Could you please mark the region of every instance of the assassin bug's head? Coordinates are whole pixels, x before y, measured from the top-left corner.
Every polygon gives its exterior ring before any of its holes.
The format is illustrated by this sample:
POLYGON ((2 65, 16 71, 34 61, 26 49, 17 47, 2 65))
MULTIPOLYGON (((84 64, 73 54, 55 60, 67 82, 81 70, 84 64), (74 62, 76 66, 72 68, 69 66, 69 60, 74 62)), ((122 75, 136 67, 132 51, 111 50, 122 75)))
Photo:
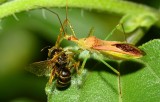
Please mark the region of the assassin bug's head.
POLYGON ((72 35, 65 35, 65 37, 63 37, 67 40, 72 41, 77 41, 79 39, 72 35))

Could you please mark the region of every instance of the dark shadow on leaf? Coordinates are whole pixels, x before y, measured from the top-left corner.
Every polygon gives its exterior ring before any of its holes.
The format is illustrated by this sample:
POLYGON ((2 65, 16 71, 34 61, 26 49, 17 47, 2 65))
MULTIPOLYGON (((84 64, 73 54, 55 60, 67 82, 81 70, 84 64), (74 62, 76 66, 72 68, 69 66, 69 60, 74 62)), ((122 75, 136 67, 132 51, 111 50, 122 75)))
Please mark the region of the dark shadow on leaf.
MULTIPOLYGON (((139 70, 140 70, 146 66, 142 63, 137 61, 129 60, 124 60, 126 61, 122 61, 120 64, 114 61, 106 61, 107 63, 117 70, 120 71, 121 75, 124 75, 136 72, 139 70)), ((98 71, 96 72, 104 71, 117 75, 116 73, 112 71, 112 70, 102 63, 96 60, 89 59, 91 60, 88 60, 85 66, 85 67, 87 70, 92 72, 93 71, 98 71)))
POLYGON ((125 60, 127 61, 123 61, 122 64, 121 62, 119 67, 121 75, 121 76, 124 75, 136 72, 139 70, 140 70, 146 66, 144 64, 137 61, 133 61, 125 60))
POLYGON ((147 42, 148 42, 153 39, 159 39, 160 38, 160 34, 156 32, 159 32, 160 28, 159 30, 159 27, 153 26, 148 30, 150 31, 147 31, 145 35, 136 45, 141 45, 147 42))
MULTIPOLYGON (((86 68, 90 71, 98 71, 96 72, 105 71, 116 75, 116 73, 115 73, 105 65, 99 61, 90 59, 91 60, 88 60, 85 66, 85 68, 86 68)), ((117 70, 118 68, 118 63, 114 61, 106 61, 107 63, 117 70)))
MULTIPOLYGON (((86 74, 91 74, 93 72, 97 72, 98 74, 101 78, 101 80, 105 82, 106 86, 108 86, 115 92, 113 93, 117 93, 118 95, 117 89, 115 89, 111 83, 108 81, 112 81, 111 80, 107 80, 102 74, 101 72, 111 73, 116 75, 116 73, 115 73, 110 69, 106 67, 108 66, 106 66, 102 63, 96 60, 91 60, 93 59, 88 60, 88 61, 85 66, 85 68, 90 72, 86 74)), ((111 62, 106 62, 108 63, 115 68, 119 67, 118 66, 118 63, 117 62, 109 61, 111 62)), ((83 85, 85 82, 85 80, 83 80, 83 85)), ((86 75, 85 78, 86 79, 88 75, 86 75)), ((83 86, 82 84, 81 89, 83 86)))

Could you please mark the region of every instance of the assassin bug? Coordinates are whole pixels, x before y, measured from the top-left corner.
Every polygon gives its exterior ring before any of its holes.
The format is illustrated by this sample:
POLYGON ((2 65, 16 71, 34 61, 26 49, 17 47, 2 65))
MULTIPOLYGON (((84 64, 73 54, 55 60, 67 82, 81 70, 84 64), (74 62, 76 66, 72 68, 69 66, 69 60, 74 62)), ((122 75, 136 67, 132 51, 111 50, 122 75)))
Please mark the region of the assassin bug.
MULTIPOLYGON (((68 22, 69 26, 70 26, 72 31, 72 35, 68 35, 66 34, 65 33, 64 38, 70 41, 75 42, 82 51, 82 52, 85 51, 84 53, 88 53, 88 57, 84 58, 86 60, 84 60, 82 65, 85 65, 85 64, 87 60, 90 56, 90 54, 93 54, 95 58, 103 63, 112 70, 119 75, 120 73, 111 66, 106 62, 102 59, 105 57, 110 58, 123 60, 126 59, 134 59, 142 57, 144 54, 144 52, 138 48, 131 44, 125 43, 127 42, 110 41, 102 40, 90 34, 89 35, 88 37, 79 39, 77 38, 70 23, 68 19, 67 18, 65 22, 68 22)), ((84 66, 82 66, 81 69, 82 71, 84 67, 84 66)), ((111 35, 109 35, 105 38, 107 38, 111 35)))
MULTIPOLYGON (((91 30, 88 36, 89 37, 84 38, 80 38, 80 39, 77 38, 72 26, 68 18, 67 17, 67 12, 66 14, 66 18, 64 22, 63 23, 63 28, 68 25, 70 27, 72 34, 70 34, 64 33, 64 39, 71 41, 77 44, 78 46, 78 50, 81 50, 81 53, 78 54, 85 53, 85 57, 81 67, 79 73, 81 73, 88 58, 92 55, 94 56, 94 58, 102 62, 103 63, 117 74, 119 75, 121 74, 106 62, 104 61, 104 57, 106 58, 121 59, 119 60, 130 59, 134 59, 142 57, 145 53, 141 50, 133 45, 125 42, 113 41, 107 41, 107 40, 112 34, 115 29, 104 39, 106 40, 102 40, 92 35, 92 28, 91 30)), ((74 48, 70 47, 71 48, 69 49, 74 51, 74 48)), ((67 11, 67 5, 66 7, 66 13, 67 11)), ((124 32, 123 25, 122 27, 122 28, 124 32)))
MULTIPOLYGON (((104 59, 109 58, 124 60, 125 59, 134 59, 142 57, 145 53, 141 50, 133 45, 125 42, 115 41, 107 41, 107 40, 113 33, 113 32, 116 28, 103 40, 100 39, 92 35, 93 29, 91 29, 88 35, 88 37, 84 38, 77 39, 79 38, 77 38, 72 26, 68 18, 68 8, 66 5, 66 18, 62 24, 60 19, 58 15, 54 12, 50 10, 48 11, 50 11, 58 16, 59 20, 61 24, 60 32, 59 37, 59 39, 65 39, 69 41, 71 41, 77 44, 78 45, 76 48, 71 46, 66 48, 67 49, 73 53, 78 53, 80 57, 82 55, 85 60, 83 60, 81 68, 78 70, 77 68, 78 73, 80 74, 82 71, 88 58, 89 58, 92 56, 96 59, 102 62, 103 63, 117 74, 120 75, 120 73, 106 62, 104 59), (68 25, 71 31, 71 34, 66 34, 68 33, 64 31, 64 28, 67 28, 68 25), (85 55, 84 57, 83 54, 85 55)), ((123 33, 124 31, 123 27, 122 25, 123 33)), ((121 24, 117 25, 120 26, 120 25, 121 24)), ((73 55, 72 57, 74 57, 73 55)))
MULTIPOLYGON (((69 41, 71 41, 77 44, 78 46, 79 47, 75 49, 74 47, 69 47, 70 50, 74 52, 79 52, 80 49, 82 51, 78 54, 81 55, 85 54, 83 62, 81 67, 79 71, 79 73, 81 73, 88 58, 90 58, 92 54, 94 58, 102 62, 103 63, 117 74, 120 75, 120 73, 106 62, 105 62, 104 58, 110 58, 123 60, 126 59, 134 59, 142 57, 145 53, 141 50, 133 45, 125 42, 115 41, 107 41, 107 40, 113 33, 116 29, 116 28, 109 34, 108 35, 104 40, 102 40, 92 35, 93 31, 93 29, 91 29, 88 35, 88 37, 84 38, 77 39, 79 38, 77 38, 72 26, 68 18, 67 19, 68 9, 66 5, 66 18, 62 25, 61 29, 63 29, 68 26, 69 26, 70 30, 71 30, 71 34, 67 34, 66 31, 63 35, 63 38, 69 41)), ((123 31, 124 33, 124 29, 122 24, 116 25, 118 26, 122 26, 123 31)))

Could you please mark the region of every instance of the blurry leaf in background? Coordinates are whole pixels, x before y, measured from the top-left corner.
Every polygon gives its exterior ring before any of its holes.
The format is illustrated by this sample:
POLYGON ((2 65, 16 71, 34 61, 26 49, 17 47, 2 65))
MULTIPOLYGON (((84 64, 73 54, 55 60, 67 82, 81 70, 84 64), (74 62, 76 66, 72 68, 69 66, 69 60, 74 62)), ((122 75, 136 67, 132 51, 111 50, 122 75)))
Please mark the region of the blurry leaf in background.
POLYGON ((149 14, 142 14, 140 15, 125 15, 120 21, 123 25, 125 28, 124 28, 126 33, 129 33, 134 31, 134 30, 139 28, 148 29, 159 20, 153 16, 149 14))
MULTIPOLYGON (((49 12, 45 10, 34 10, 15 14, 12 16, 1 19, 0 24, 0 84, 0 100, 5 102, 6 101, 14 102, 21 101, 29 101, 33 102, 35 101, 42 102, 46 101, 47 97, 44 89, 46 84, 48 80, 47 78, 40 78, 26 72, 24 69, 28 64, 36 61, 45 60, 47 56, 47 52, 40 52, 41 49, 49 45, 53 45, 56 40, 59 33, 60 24, 56 16, 49 12)), ((50 99, 57 100, 63 98, 66 102, 70 97, 74 101, 79 98, 81 102, 82 101, 86 101, 86 97, 90 101, 100 100, 101 99, 105 101, 109 100, 112 102, 118 100, 118 93, 116 92, 118 89, 117 81, 117 77, 108 70, 106 71, 106 66, 100 64, 91 66, 93 62, 91 63, 87 62, 89 71, 88 71, 86 76, 79 80, 77 77, 73 76, 73 87, 65 91, 57 91, 56 95, 51 95, 50 99), (77 86, 77 81, 83 81, 82 85, 78 90, 77 86), (95 67, 94 70, 89 68, 95 67)), ((86 37, 91 27, 95 27, 94 34, 95 36, 102 39, 118 24, 121 16, 116 14, 103 12, 89 11, 81 9, 73 9, 69 8, 68 12, 68 16, 78 37, 86 37)), ((131 96, 133 96, 132 100, 141 99, 139 100, 150 98, 150 94, 156 94, 155 97, 154 102, 159 99, 158 93, 157 93, 159 86, 159 82, 154 82, 156 79, 147 69, 146 67, 141 69, 141 68, 135 71, 132 67, 130 73, 122 76, 123 85, 122 92, 127 92, 123 94, 125 96, 124 101, 128 102, 131 96), (132 91, 133 84, 135 86, 132 91), (145 87, 147 89, 140 90, 145 87), (142 96, 141 93, 146 93, 142 96), (140 87, 138 86, 140 83, 140 87)), ((112 36, 109 40, 124 41, 124 34, 117 30, 112 36)), ((52 10, 59 14, 59 15, 63 22, 65 18, 65 9, 53 8, 52 10)), ((154 52, 155 54, 148 55, 151 57, 145 57, 144 60, 148 58, 153 58, 153 62, 159 61, 155 59, 158 53, 155 53, 151 47, 149 52, 154 52)), ((152 31, 147 34, 155 38, 153 34, 158 35, 159 29, 153 33, 152 31)), ((142 48, 148 52, 145 48, 149 46, 153 46, 156 42, 156 41, 149 44, 142 48)), ((67 41, 63 41, 62 46, 66 46, 72 43, 67 41)), ((125 62, 123 64, 122 62, 123 71, 125 67, 129 67, 128 70, 130 70, 130 65, 126 66, 125 62)), ((135 65, 140 65, 130 62, 126 62, 127 63, 135 65)), ((155 64, 151 67, 157 70, 158 66, 154 67, 155 64)), ((148 37, 146 41, 150 40, 151 37, 146 36, 148 37)), ((117 67, 115 63, 113 63, 114 67, 117 67)))
POLYGON ((26 13, 22 13, 17 15, 18 19, 18 21, 12 16, 4 19, 1 21, 0 42, 0 84, 0 91, 1 89, 0 96, 0 100, 5 102, 6 101, 10 101, 15 99, 24 97, 25 98, 29 98, 35 100, 41 100, 41 102, 46 101, 44 89, 46 82, 43 78, 39 79, 27 74, 25 70, 24 69, 29 63, 30 62, 36 59, 38 60, 40 53, 40 49, 45 45, 40 46, 39 42, 43 41, 37 38, 32 31, 27 29, 31 28, 30 29, 34 27, 31 23, 30 19, 26 19, 25 14, 26 13), (33 56, 37 56, 37 58, 35 57, 33 56), (41 95, 39 96, 36 95, 41 95))
POLYGON ((132 1, 136 3, 143 4, 147 5, 154 8, 159 9, 160 2, 158 1, 160 0, 148 1, 150 0, 145 1, 147 0, 129 0, 127 1, 132 1))
POLYGON ((35 49, 32 47, 34 47, 35 40, 30 36, 32 35, 28 33, 23 31, 16 31, 12 30, 7 32, 8 33, 3 34, 3 38, 1 34, 0 47, 1 47, 0 54, 1 58, 0 59, 1 59, 0 64, 0 75, 7 74, 11 73, 16 72, 19 70, 22 70, 18 68, 22 66, 23 66, 30 57, 28 55, 32 53, 29 49, 35 49), (31 46, 32 44, 33 46, 31 46), (18 69, 16 69, 17 67, 18 69))
POLYGON ((0 0, 0 4, 6 2, 8 0, 0 0))

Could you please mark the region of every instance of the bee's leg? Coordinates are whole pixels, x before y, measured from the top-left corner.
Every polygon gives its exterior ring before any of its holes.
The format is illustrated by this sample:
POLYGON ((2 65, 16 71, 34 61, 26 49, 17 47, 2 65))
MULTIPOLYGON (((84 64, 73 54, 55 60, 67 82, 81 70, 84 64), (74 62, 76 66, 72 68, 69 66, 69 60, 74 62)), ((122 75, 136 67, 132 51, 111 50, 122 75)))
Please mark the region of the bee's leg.
POLYGON ((73 67, 73 69, 74 67, 76 71, 78 74, 79 69, 78 68, 80 64, 80 61, 76 61, 78 62, 74 62, 73 67))
POLYGON ((55 72, 55 68, 53 68, 51 72, 51 74, 49 80, 49 85, 53 84, 52 83, 53 78, 54 80, 55 72))
POLYGON ((118 71, 111 66, 101 58, 98 56, 96 56, 97 60, 101 61, 103 64, 104 64, 114 72, 119 76, 120 75, 119 71, 118 71))

